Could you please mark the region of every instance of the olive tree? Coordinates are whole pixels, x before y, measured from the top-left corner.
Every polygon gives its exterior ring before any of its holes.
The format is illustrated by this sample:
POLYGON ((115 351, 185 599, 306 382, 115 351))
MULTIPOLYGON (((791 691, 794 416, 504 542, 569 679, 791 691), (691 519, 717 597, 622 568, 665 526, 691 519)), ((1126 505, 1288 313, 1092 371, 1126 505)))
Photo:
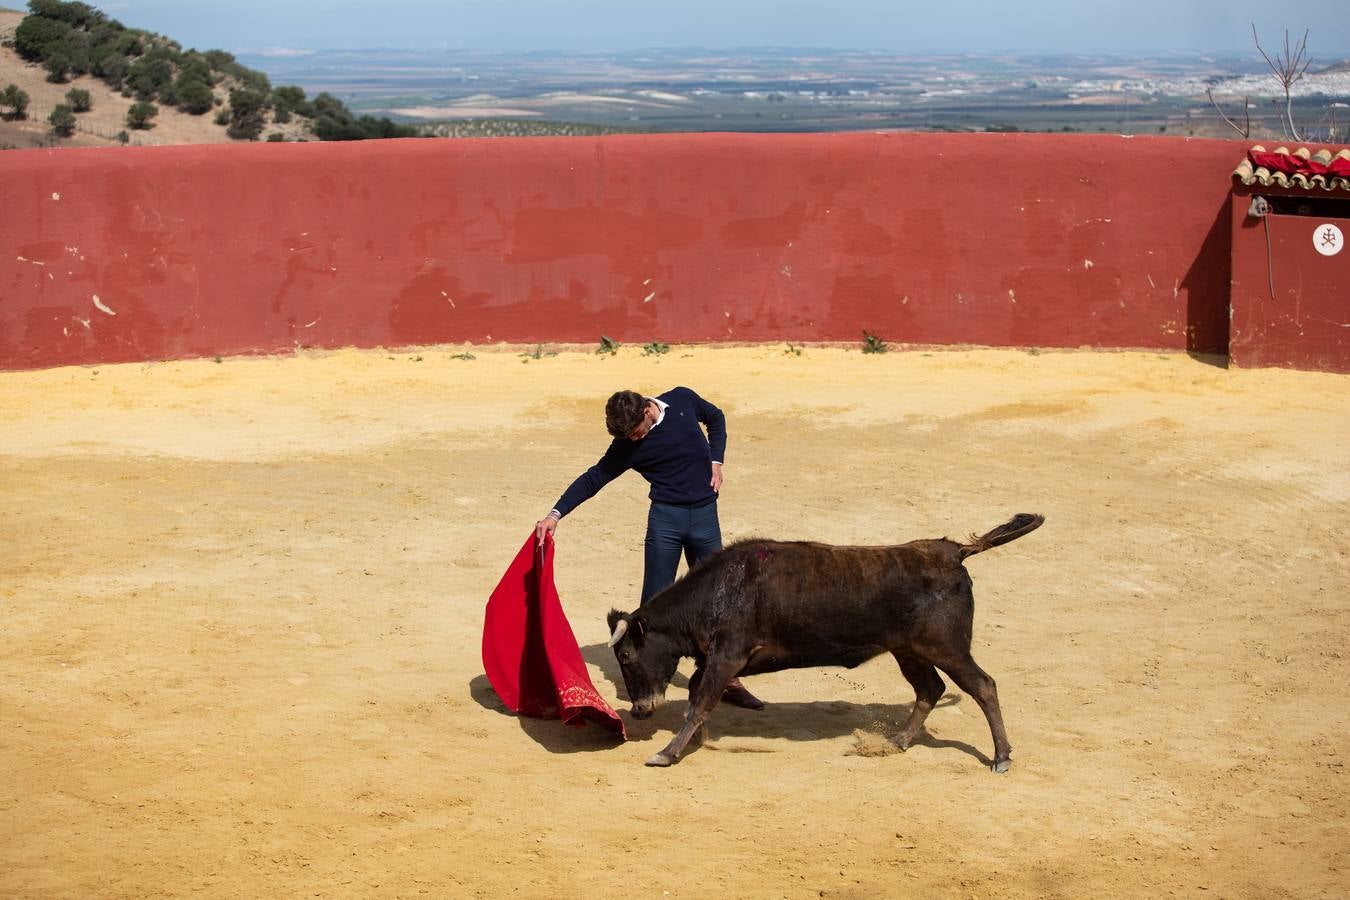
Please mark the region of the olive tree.
POLYGON ((5 115, 6 118, 23 119, 27 118, 27 109, 29 102, 29 97, 27 93, 18 88, 15 84, 11 83, 0 92, 0 107, 9 107, 13 111, 5 115))
POLYGON ((150 125, 150 120, 158 114, 158 107, 151 103, 143 101, 132 104, 126 115, 126 122, 129 128, 136 129, 148 129, 150 125))
POLYGON ((51 124, 53 133, 62 137, 68 137, 74 132, 76 125, 76 118, 70 106, 63 104, 59 104, 52 111, 48 118, 49 123, 51 124))
POLYGON ((89 91, 81 88, 73 88, 65 95, 73 112, 80 113, 89 111, 92 107, 92 98, 89 91))

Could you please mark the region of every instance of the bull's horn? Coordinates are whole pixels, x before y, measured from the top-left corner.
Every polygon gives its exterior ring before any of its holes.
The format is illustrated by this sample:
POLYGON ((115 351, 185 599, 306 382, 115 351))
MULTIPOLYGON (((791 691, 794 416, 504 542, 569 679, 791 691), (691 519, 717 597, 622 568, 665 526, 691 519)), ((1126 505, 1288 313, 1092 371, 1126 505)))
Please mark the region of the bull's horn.
POLYGON ((618 643, 626 632, 629 626, 629 621, 626 619, 620 619, 616 625, 613 633, 607 645, 612 648, 618 643))

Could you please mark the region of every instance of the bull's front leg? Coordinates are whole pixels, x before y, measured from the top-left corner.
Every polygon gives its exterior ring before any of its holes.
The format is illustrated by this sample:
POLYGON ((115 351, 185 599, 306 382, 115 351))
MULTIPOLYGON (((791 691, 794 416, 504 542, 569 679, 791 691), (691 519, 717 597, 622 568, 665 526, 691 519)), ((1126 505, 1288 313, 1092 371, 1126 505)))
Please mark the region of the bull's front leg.
POLYGON ((684 724, 664 749, 646 760, 646 766, 668 767, 677 761, 696 732, 705 729, 707 718, 720 699, 727 684, 741 670, 745 660, 735 662, 715 661, 711 659, 691 677, 689 703, 684 724))
MULTIPOLYGON (((704 673, 704 667, 699 665, 691 677, 689 683, 689 693, 691 697, 697 692, 698 685, 702 680, 704 673)), ((706 746, 709 742, 709 734, 706 720, 699 730, 698 735, 700 743, 706 746)))

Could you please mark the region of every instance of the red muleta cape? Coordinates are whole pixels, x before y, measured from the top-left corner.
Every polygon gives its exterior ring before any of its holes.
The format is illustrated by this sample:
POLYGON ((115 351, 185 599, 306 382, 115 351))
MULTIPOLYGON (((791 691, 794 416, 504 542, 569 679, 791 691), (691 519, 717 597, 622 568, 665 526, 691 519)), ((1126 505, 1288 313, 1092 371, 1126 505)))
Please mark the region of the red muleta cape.
POLYGON ((1295 154, 1248 150, 1248 157, 1253 165, 1288 174, 1301 174, 1306 176, 1329 175, 1336 177, 1350 178, 1350 160, 1342 156, 1333 157, 1326 164, 1313 157, 1305 158, 1295 154))
POLYGON ((622 719, 597 692, 590 679, 578 645, 561 605, 553 579, 553 538, 548 535, 542 548, 538 548, 533 530, 487 602, 482 643, 483 664, 490 683, 508 708, 522 715, 541 718, 561 718, 565 724, 580 726, 589 721, 627 738, 622 719))

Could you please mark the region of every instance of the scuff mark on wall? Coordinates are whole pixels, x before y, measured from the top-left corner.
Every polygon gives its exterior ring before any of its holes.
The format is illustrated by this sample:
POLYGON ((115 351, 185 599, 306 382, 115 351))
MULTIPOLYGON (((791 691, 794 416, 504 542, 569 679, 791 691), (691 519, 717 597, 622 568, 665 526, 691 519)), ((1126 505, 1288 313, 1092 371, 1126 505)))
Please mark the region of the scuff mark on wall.
POLYGON ((94 294, 92 297, 93 304, 98 310, 110 316, 115 316, 116 312, 104 304, 98 295, 94 294))

